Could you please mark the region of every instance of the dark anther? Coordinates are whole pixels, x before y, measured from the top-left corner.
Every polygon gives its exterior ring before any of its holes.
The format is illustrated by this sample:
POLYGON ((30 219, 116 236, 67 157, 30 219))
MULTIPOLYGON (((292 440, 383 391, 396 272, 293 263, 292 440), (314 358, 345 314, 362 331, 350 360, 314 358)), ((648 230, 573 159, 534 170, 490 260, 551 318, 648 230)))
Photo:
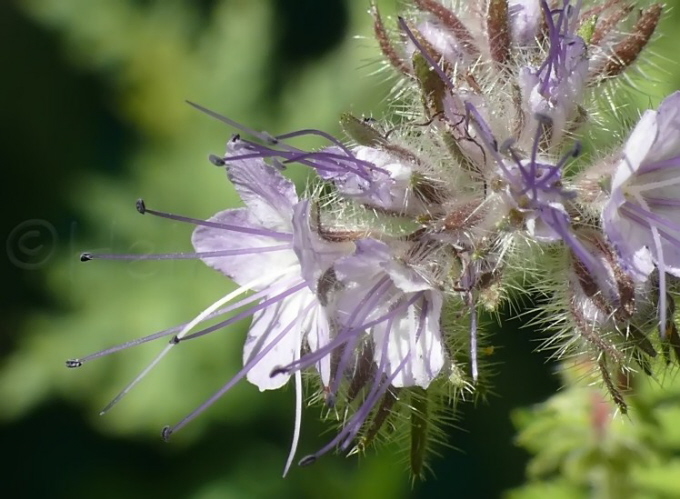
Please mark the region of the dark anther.
POLYGON ((280 374, 287 374, 289 373, 289 369, 285 367, 280 366, 274 367, 270 373, 270 377, 274 377, 280 374))
POLYGON ((220 167, 225 165, 225 161, 217 155, 211 154, 208 157, 209 161, 214 165, 220 167))
POLYGON ((536 113, 535 112, 534 117, 540 124, 550 126, 553 124, 553 119, 549 116, 545 114, 541 113, 536 113))
POLYGON ((84 364, 78 359, 70 359, 65 362, 67 368, 77 368, 82 366, 84 364))
POLYGON ((146 207, 143 199, 138 199, 136 202, 136 207, 137 211, 141 214, 145 214, 146 210, 146 207))
POLYGON ((271 163, 271 165, 275 168, 280 171, 283 171, 287 169, 287 166, 277 158, 272 158, 271 163))
POLYGON ((231 142, 239 142, 241 139, 240 134, 235 134, 230 138, 231 142))
POLYGON ((170 339, 169 343, 175 345, 179 343, 180 341, 180 340, 177 335, 175 335, 170 339))
POLYGON ((170 426, 166 426, 161 430, 161 435, 162 439, 166 442, 168 442, 172 433, 171 427, 170 426))
POLYGON ((80 261, 82 262, 86 262, 92 260, 93 256, 89 253, 85 252, 80 255, 80 261))
POLYGON ((268 144, 275 145, 279 144, 279 140, 278 138, 273 136, 264 130, 262 133, 265 139, 268 144))
POLYGON ((572 154, 572 157, 576 158, 577 157, 581 154, 582 150, 582 145, 580 141, 576 141, 578 142, 575 142, 574 147, 572 154))
POLYGON ((314 463, 317 459, 318 458, 314 455, 310 455, 303 457, 298 463, 299 466, 308 466, 314 463))

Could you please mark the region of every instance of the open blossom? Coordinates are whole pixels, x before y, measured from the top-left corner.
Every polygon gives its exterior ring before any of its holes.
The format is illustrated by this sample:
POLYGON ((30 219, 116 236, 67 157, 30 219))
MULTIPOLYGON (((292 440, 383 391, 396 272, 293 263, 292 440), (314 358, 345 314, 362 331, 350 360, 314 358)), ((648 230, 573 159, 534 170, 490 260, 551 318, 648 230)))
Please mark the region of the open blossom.
POLYGON ((666 272, 680 277, 680 146, 680 92, 668 97, 656 111, 646 111, 615 161, 595 162, 582 157, 578 136, 601 85, 623 73, 638 59, 658 24, 662 8, 656 3, 635 16, 618 1, 490 0, 484 3, 413 0, 414 10, 398 20, 399 35, 393 37, 374 5, 371 11, 380 50, 400 77, 401 117, 382 126, 346 114, 340 121, 349 139, 345 142, 319 130, 301 130, 278 136, 257 132, 197 105, 193 106, 241 132, 228 143, 226 155, 210 159, 225 170, 245 206, 220 212, 208 220, 190 219, 137 206, 141 212, 195 224, 194 253, 167 255, 86 255, 82 258, 199 258, 240 285, 186 324, 67 363, 71 368, 97 357, 164 336, 173 336, 169 345, 111 404, 118 402, 173 346, 251 317, 243 355, 243 368, 200 407, 162 434, 166 437, 183 427, 244 377, 264 391, 295 382, 297 422, 287 470, 297 449, 303 398, 311 394, 302 387, 302 371, 319 381, 310 384, 313 399, 324 402, 327 414, 339 421, 339 431, 322 448, 299 461, 307 465, 331 450, 359 452, 383 430, 410 421, 412 473, 423 474, 428 426, 418 422, 449 409, 449 398, 463 397, 479 388, 486 372, 478 354, 479 337, 485 334, 481 310, 495 311, 518 289, 544 296, 541 308, 561 354, 587 353, 597 360, 604 384, 623 412, 626 401, 611 380, 636 368, 651 372, 649 359, 670 349, 655 342, 669 340, 680 358, 680 339, 673 321, 674 300, 666 291, 666 272), (303 197, 282 173, 292 163, 311 169, 317 180, 303 197), (324 139, 323 147, 310 151, 294 147, 292 140, 303 135, 324 139), (573 177, 567 169, 577 156, 583 164, 582 176, 573 177), (661 341, 649 334, 658 317, 662 330, 661 341), (610 190, 592 179, 613 174, 610 190), (206 320, 225 316, 216 324, 191 333, 206 320))
POLYGON ((603 229, 618 251, 627 269, 639 280, 645 280, 656 266, 659 270, 660 304, 660 321, 662 332, 666 327, 667 317, 666 272, 680 277, 680 197, 678 187, 680 178, 680 92, 676 92, 664 100, 656 111, 650 110, 646 111, 627 140, 611 183, 611 197, 603 210, 603 229))
MULTIPOLYGON (((253 363, 246 377, 261 389, 279 388, 288 380, 287 376, 270 377, 270 373, 278 366, 288 364, 299 358, 303 342, 307 342, 313 347, 329 340, 329 324, 314 291, 315 281, 309 277, 323 272, 340 256, 352 249, 351 244, 332 243, 316 239, 314 247, 309 242, 314 236, 309 225, 301 222, 308 217, 309 203, 298 200, 294 185, 273 168, 259 159, 231 160, 238 152, 238 140, 231 140, 226 157, 228 176, 247 208, 226 210, 207 220, 211 225, 200 226, 194 231, 193 242, 198 253, 208 254, 212 251, 230 250, 243 252, 225 257, 202 257, 208 265, 222 272, 238 284, 263 294, 262 302, 269 305, 254 314, 244 349, 244 364, 253 363), (277 246, 286 248, 273 251, 277 246)), ((327 364, 322 371, 328 372, 327 364)))
POLYGON ((404 214, 423 213, 426 207, 415 195, 413 187, 413 177, 416 170, 414 165, 404 158, 399 158, 387 151, 365 146, 357 146, 351 151, 343 151, 336 146, 311 156, 315 158, 315 166, 321 178, 332 182, 340 195, 364 205, 404 214))
POLYGON ((384 374, 392 380, 392 385, 397 387, 418 386, 425 388, 436 378, 444 364, 444 349, 440 329, 440 318, 443 299, 442 293, 411 266, 399 260, 388 244, 378 241, 368 239, 357 242, 357 252, 340 260, 334 266, 338 281, 343 286, 335 306, 338 319, 343 328, 355 328, 357 322, 366 324, 375 323, 369 330, 374 344, 375 363, 384 365, 384 374), (384 316, 383 321, 375 321, 384 316))
POLYGON ((611 197, 603 211, 603 225, 605 232, 614 245, 629 269, 644 278, 652 272, 654 265, 658 265, 660 270, 680 277, 680 92, 676 92, 664 100, 657 110, 649 110, 645 112, 626 142, 611 183, 611 197))

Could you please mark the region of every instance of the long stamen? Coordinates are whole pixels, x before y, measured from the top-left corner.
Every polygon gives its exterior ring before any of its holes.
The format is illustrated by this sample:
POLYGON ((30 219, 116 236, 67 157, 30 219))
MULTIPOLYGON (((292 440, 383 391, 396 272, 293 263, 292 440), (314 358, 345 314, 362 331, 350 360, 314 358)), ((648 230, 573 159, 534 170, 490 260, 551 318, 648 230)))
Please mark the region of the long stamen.
POLYGON ((133 261, 156 260, 175 260, 202 259, 214 257, 239 256, 279 251, 292 249, 292 245, 287 244, 275 246, 237 249, 238 250, 219 250, 207 252, 174 253, 156 254, 120 254, 92 253, 86 252, 81 254, 80 260, 84 262, 94 260, 114 260, 133 261))
POLYGON ((348 342, 354 336, 390 319, 397 314, 402 312, 412 305, 419 297, 417 294, 406 302, 402 303, 397 307, 389 311, 377 318, 368 322, 359 325, 354 328, 342 330, 334 339, 321 348, 309 353, 298 360, 287 365, 277 368, 272 371, 271 376, 275 376, 281 374, 288 374, 296 370, 301 370, 313 365, 323 358, 331 354, 332 351, 348 342))
POLYGON ((320 136, 328 140, 343 150, 348 156, 352 156, 351 151, 340 141, 331 135, 323 131, 314 129, 304 129, 275 136, 279 140, 284 140, 289 138, 293 138, 306 135, 315 135, 320 136))
POLYGON ((292 240, 292 234, 282 233, 266 229, 258 229, 214 222, 207 220, 202 220, 149 209, 146 206, 143 200, 139 199, 136 203, 137 210, 141 214, 150 214, 158 217, 191 224, 196 225, 243 233, 263 236, 283 240, 292 240))
MULTIPOLYGON (((386 293, 391 287, 388 277, 383 277, 361 300, 350 316, 347 325, 347 329, 351 330, 362 331, 355 326, 357 321, 360 325, 364 320, 373 310, 376 304, 383 300, 386 293)), ((333 396, 337 393, 341 380, 353 354, 357 343, 359 339, 359 334, 353 334, 350 342, 345 347, 334 378, 330 387, 330 395, 333 396)))
MULTIPOLYGON (((207 400, 178 423, 173 426, 167 426, 162 429, 162 438, 167 441, 172 434, 178 431, 190 422, 218 400, 252 369, 260 360, 272 350, 285 335, 289 333, 297 323, 297 321, 292 321, 264 348, 254 357, 248 361, 240 371, 228 382, 207 400)), ((301 311, 301 315, 305 316, 317 305, 313 303, 306 307, 301 311)))
MULTIPOLYGON (((248 283, 240 288, 226 295, 207 308, 186 325, 177 335, 143 371, 116 396, 99 414, 102 415, 109 411, 115 405, 154 368, 185 335, 198 324, 204 321, 209 316, 226 303, 249 290, 272 280, 272 275, 267 274, 248 283)), ((279 276, 292 272, 290 268, 286 268, 278 273, 279 276)))
MULTIPOLYGON (((266 143, 270 143, 272 142, 277 143, 276 139, 266 133, 258 132, 239 123, 225 116, 219 114, 191 101, 185 101, 191 106, 213 118, 247 134, 257 138, 266 143)), ((283 143, 279 144, 285 148, 290 150, 294 150, 296 149, 283 143)))
MULTIPOLYGON (((667 315, 667 297, 666 274, 666 270, 664 253, 661 241, 661 236, 656 224, 651 222, 651 228, 654 244, 656 248, 656 255, 659 278, 659 325, 660 336, 662 341, 666 341, 667 315)), ((639 194, 634 194, 635 198, 648 213, 652 215, 649 207, 644 200, 639 194)), ((652 220, 656 222, 663 221, 662 217, 652 216, 652 220)), ((673 228, 669 221, 665 226, 673 228)), ((634 207, 634 204, 630 204, 634 207)))
POLYGON ((485 145, 487 150, 492 154, 497 164, 501 169, 506 177, 511 180, 512 176, 503 159, 499 153, 497 141, 488 125, 474 105, 470 102, 466 102, 465 105, 467 115, 476 131, 479 137, 485 145))
MULTIPOLYGON (((152 334, 144 337, 135 339, 88 355, 80 358, 66 360, 67 367, 72 368, 81 367, 84 363, 136 346, 164 337, 169 336, 181 330, 189 323, 187 322, 152 334)), ((207 320, 223 315, 259 299, 269 291, 265 289, 225 308, 215 311, 204 319, 207 320)), ((183 337, 183 341, 198 335, 204 335, 224 327, 233 321, 232 317, 191 335, 183 337)))
MULTIPOLYGON (((295 389, 295 414, 293 436, 289 453, 283 472, 283 477, 285 478, 294 460, 296 452, 298 447, 301 428, 302 410, 302 386, 301 371, 297 371, 294 375, 295 389)), ((299 350, 294 351, 294 360, 299 357, 299 350)))
MULTIPOLYGON (((252 316, 259 311, 264 309, 274 304, 279 303, 288 296, 290 296, 307 287, 307 283, 304 281, 299 281, 286 288, 286 290, 274 296, 269 298, 221 323, 221 327, 224 327, 248 317, 252 316)), ((213 331, 205 329, 185 336, 176 340, 178 342, 183 342, 197 338, 205 335, 213 331)), ((271 291, 270 289, 265 289, 263 293, 260 293, 260 296, 271 291)), ((240 306, 242 302, 240 302, 233 307, 240 306)))
MULTIPOLYGON (((400 363, 394 370, 391 375, 381 382, 379 378, 374 384, 369 394, 358 410, 354 414, 339 434, 320 450, 313 454, 306 456, 297 463, 301 466, 306 466, 314 463, 317 459, 337 446, 344 450, 349 446, 361 429, 363 423, 367 418, 381 396, 386 393, 394 379, 401 373, 412 352, 409 350, 400 363)), ((385 373, 386 355, 381 358, 381 363, 378 369, 378 373, 385 373)), ((390 336, 385 335, 385 344, 390 336)), ((383 350, 386 351, 386 344, 383 350)))
POLYGON ((471 371, 474 384, 477 382, 479 374, 478 367, 478 340, 477 336, 478 322, 478 314, 475 295, 471 293, 470 314, 470 345, 471 367, 471 371))

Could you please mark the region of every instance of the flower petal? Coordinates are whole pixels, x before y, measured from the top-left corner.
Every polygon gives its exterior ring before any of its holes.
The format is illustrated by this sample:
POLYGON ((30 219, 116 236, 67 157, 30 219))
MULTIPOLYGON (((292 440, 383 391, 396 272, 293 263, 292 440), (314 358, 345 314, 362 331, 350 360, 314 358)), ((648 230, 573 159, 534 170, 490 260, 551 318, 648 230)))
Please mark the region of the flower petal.
POLYGON ((665 99, 660 105, 656 113, 657 133, 653 146, 646 159, 647 164, 679 156, 680 152, 680 91, 676 91, 665 99))
POLYGON ((292 222, 293 226, 293 247, 301 265, 303 277, 311 288, 316 290, 320 278, 338 259, 351 253, 355 245, 350 241, 345 242, 337 241, 328 241, 320 237, 318 233, 312 228, 310 217, 311 204, 309 200, 303 200, 295 206, 292 222))
MULTIPOLYGON (((208 221, 253 231, 255 233, 237 232, 215 227, 198 226, 192 236, 192 243, 197 252, 204 252, 243 249, 245 254, 226 257, 207 257, 201 258, 207 265, 223 273, 242 286, 270 271, 278 275, 281 270, 294 265, 298 265, 297 258, 291 247, 275 251, 258 253, 248 250, 255 250, 261 248, 286 246, 285 242, 280 239, 267 236, 268 231, 261 229, 260 220, 254 220, 249 210, 244 208, 221 211, 212 217, 208 221), (256 233, 261 231, 262 235, 256 233)), ((264 284, 255 290, 266 288, 269 284, 264 284)))
MULTIPOLYGON (((290 375, 283 373, 271 376, 272 371, 276 368, 290 364, 300 356, 301 345, 303 332, 310 328, 310 314, 305 312, 316 299, 309 289, 304 289, 277 303, 255 314, 244 345, 244 365, 259 355, 263 357, 248 371, 247 379, 258 387, 261 391, 280 388, 288 381, 290 375), (267 353, 262 354, 263 350, 273 344, 272 348, 267 353)), ((284 291, 290 287, 290 283, 286 282, 278 286, 272 286, 272 294, 284 291)))
POLYGON ((272 229, 290 232, 293 206, 298 200, 294 184, 289 180, 285 178, 275 169, 267 164, 261 159, 230 160, 229 155, 236 156, 243 152, 237 147, 238 142, 231 141, 228 146, 226 161, 228 177, 255 219, 259 221, 261 226, 272 229))
POLYGON ((612 191, 619 189, 640 167, 652 148, 657 135, 657 129, 656 112, 652 110, 648 110, 643 115, 631 134, 627 141, 623 151, 623 158, 619 164, 613 178, 611 187, 612 191))
POLYGON ((392 382, 393 386, 398 387, 418 386, 427 388, 433 379, 438 375, 444 364, 444 351, 440 333, 440 319, 442 303, 442 298, 440 294, 435 292, 426 293, 427 298, 420 300, 420 306, 413 304, 391 321, 383 322, 373 328, 375 351, 374 360, 379 366, 384 355, 388 364, 385 374, 391 377, 395 369, 407 359, 401 370, 396 374, 392 382), (387 353, 383 346, 387 343, 387 353))

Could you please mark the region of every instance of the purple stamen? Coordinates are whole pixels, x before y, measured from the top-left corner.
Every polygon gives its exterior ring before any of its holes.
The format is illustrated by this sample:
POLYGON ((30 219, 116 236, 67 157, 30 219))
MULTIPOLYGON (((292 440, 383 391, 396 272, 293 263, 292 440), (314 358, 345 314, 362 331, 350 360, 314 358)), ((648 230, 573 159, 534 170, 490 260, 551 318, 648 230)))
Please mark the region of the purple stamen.
MULTIPOLYGON (((258 132, 243 125, 225 116, 219 114, 191 101, 185 101, 190 105, 195 108, 211 117, 247 134, 257 138, 267 143, 271 143, 273 139, 271 135, 262 132, 258 132)), ((291 147, 283 144, 281 146, 289 148, 291 147)))
POLYGON ((351 151, 340 141, 331 135, 327 133, 320 130, 312 129, 305 129, 291 132, 285 134, 279 135, 276 138, 280 140, 284 140, 288 138, 292 138, 300 136, 309 135, 316 135, 325 138, 343 150, 348 156, 352 156, 351 151))
MULTIPOLYGON (((309 455, 300 460, 298 464, 301 466, 306 466, 312 464, 320 457, 332 450, 333 448, 338 447, 342 450, 346 450, 347 448, 357 435, 381 396, 385 394, 398 374, 402 371, 406 363, 410 358, 411 353, 409 350, 392 374, 381 382, 381 373, 385 373, 386 355, 382 357, 378 371, 375 377, 375 381, 368 395, 359 408, 335 438, 314 454, 309 455)), ((390 336, 385 335, 385 344, 390 336)), ((386 353, 386 344, 383 350, 386 353)))
MULTIPOLYGON (((380 301, 386 290, 380 290, 381 287, 390 286, 389 277, 384 277, 374 285, 359 303, 349 318, 348 323, 350 326, 359 321, 359 326, 353 327, 346 327, 341 329, 335 338, 324 346, 304 356, 288 365, 275 369, 271 374, 271 376, 285 373, 289 373, 295 370, 301 370, 315 364, 338 348, 346 344, 350 341, 353 341, 352 348, 345 348, 343 354, 341 362, 342 370, 338 369, 340 373, 344 372, 344 369, 349 361, 348 355, 352 353, 359 335, 374 324, 368 326, 361 323, 367 315, 372 311, 374 306, 380 301), (364 314, 359 314, 363 309, 367 309, 364 314)), ((333 393, 337 392, 337 384, 334 379, 333 388, 329 391, 333 393)), ((387 314, 379 319, 380 322, 390 315, 387 314)))
POLYGON ((471 294, 470 313, 470 345, 471 367, 471 372, 474 384, 476 383, 479 375, 478 370, 478 340, 477 336, 478 320, 478 314, 475 296, 471 294))
MULTIPOLYGON (((680 232, 680 224, 676 224, 664 217, 656 215, 656 214, 643 208, 635 203, 629 201, 625 201, 621 208, 626 214, 636 213, 641 216, 673 231, 680 232)), ((656 224, 650 224, 654 226, 656 224)))
MULTIPOLYGON (((160 331, 144 337, 135 339, 77 359, 70 359, 66 361, 67 367, 71 368, 80 366, 89 361, 99 358, 136 346, 164 337, 167 337, 180 331, 190 323, 186 322, 161 331, 160 331)), ((206 317, 205 320, 209 320, 216 317, 223 315, 259 299, 266 294, 267 290, 263 290, 244 299, 236 303, 216 311, 206 317)), ((221 322, 194 334, 204 333, 205 334, 224 327, 226 321, 221 322)))
MULTIPOLYGON (((361 169, 375 170, 390 174, 384 170, 376 167, 372 163, 359 160, 353 156, 352 152, 341 142, 328 133, 313 129, 305 129, 274 136, 264 132, 257 132, 237 122, 194 103, 187 102, 192 106, 208 115, 260 140, 267 144, 280 146, 284 151, 274 149, 243 139, 236 135, 233 141, 245 145, 253 154, 246 154, 224 159, 214 156, 210 156, 210 161, 219 166, 234 160, 258 158, 283 158, 283 163, 298 162, 314 168, 323 170, 328 167, 303 160, 307 157, 322 158, 324 153, 305 152, 287 144, 282 140, 307 135, 315 135, 323 137, 344 151, 348 157, 352 159, 352 163, 361 169)), ((369 180, 367 172, 359 170, 355 171, 345 165, 344 169, 369 180)))
POLYGON ((549 89, 551 82, 551 77, 554 73, 555 79, 560 79, 566 72, 566 44, 561 42, 572 34, 570 32, 573 27, 569 27, 569 18, 575 16, 573 7, 569 4, 569 0, 564 0, 562 9, 551 10, 546 0, 541 0, 541 6, 544 12, 548 27, 550 46, 548 56, 538 70, 539 75, 543 74, 541 81, 540 93, 546 98, 550 97, 549 89), (557 22, 554 21, 553 16, 559 14, 557 22))
POLYGON ((285 366, 274 369, 270 375, 273 376, 280 374, 289 374, 298 370, 302 370, 315 364, 320 360, 330 355, 333 351, 346 343, 357 335, 391 318, 409 308, 420 297, 420 293, 416 293, 416 295, 404 303, 375 319, 350 329, 342 329, 334 339, 322 347, 285 366))
MULTIPOLYGON (((396 316, 411 307, 422 296, 422 292, 417 292, 407 302, 401 299, 393 306, 391 310, 378 319, 371 321, 353 329, 360 331, 364 331, 373 327, 386 321, 391 324, 396 316)), ((330 391, 333 395, 337 393, 343 375, 348 365, 358 339, 358 335, 355 335, 355 341, 351 348, 345 348, 341 361, 338 366, 335 378, 331 384, 330 391)), ((384 295, 390 289, 387 289, 380 293, 370 293, 366 296, 376 297, 378 300, 372 300, 369 306, 369 312, 374 308, 375 303, 384 301, 384 295)), ((421 316, 421 324, 424 328, 424 322, 421 316)), ((362 314, 362 321, 366 316, 368 314, 362 314)), ((419 331, 415 337, 418 338, 419 331)))
POLYGON ((139 199, 136 203, 137 209, 140 214, 149 214, 163 218, 190 224, 249 234, 255 235, 288 241, 292 240, 292 234, 282 233, 266 229, 256 229, 203 220, 152 210, 147 208, 143 200, 139 199))
POLYGON ((680 155, 675 157, 660 161, 641 165, 638 169, 636 173, 639 176, 650 173, 669 168, 675 168, 680 167, 680 155))
MULTIPOLYGON (((266 308, 271 305, 279 302, 305 288, 307 283, 303 281, 299 281, 295 284, 291 284, 285 291, 267 299, 248 309, 230 318, 222 323, 222 328, 245 318, 253 316, 257 312, 266 308)), ((203 336, 212 331, 202 330, 185 336, 178 341, 182 342, 203 336)), ((237 305, 242 306, 243 302, 239 302, 237 305)), ((264 292, 260 292, 259 295, 265 294, 264 292)), ((248 302, 252 301, 249 297, 248 302)), ((238 308, 235 304, 234 308, 238 308)), ((266 289, 265 291, 270 291, 266 289)))
POLYGON ((588 250, 577 237, 573 235, 570 229, 570 224, 565 214, 550 206, 548 205, 540 207, 540 216, 562 239, 571 249, 577 257, 586 267, 593 276, 602 275, 599 271, 601 265, 591 254, 588 250))
POLYGON ((95 254, 87 252, 81 254, 80 259, 82 262, 94 260, 116 260, 133 261, 156 260, 175 260, 202 259, 214 257, 239 256, 287 250, 292 250, 292 244, 281 245, 266 247, 247 248, 232 250, 220 250, 205 252, 181 253, 151 254, 95 254))
POLYGON ((262 145, 239 138, 240 143, 247 145, 246 149, 250 151, 256 151, 252 154, 234 156, 225 158, 226 162, 242 159, 261 158, 281 158, 284 164, 293 163, 298 163, 321 171, 338 172, 349 172, 368 180, 371 178, 366 170, 378 171, 389 175, 389 172, 376 166, 371 162, 360 160, 353 155, 348 149, 343 148, 347 155, 340 155, 323 151, 304 151, 292 148, 288 151, 283 151, 272 149, 262 145), (319 159, 321 163, 314 161, 319 159), (351 168, 355 164, 357 168, 351 168))
MULTIPOLYGON (((297 318, 281 330, 281 331, 271 342, 246 363, 242 369, 221 388, 207 400, 174 426, 167 426, 163 429, 162 434, 163 439, 167 441, 171 435, 181 429, 212 405, 218 400, 249 372, 252 368, 274 348, 278 342, 288 334, 298 322, 297 318)), ((312 303, 300 311, 300 316, 304 316, 310 312, 316 304, 312 303)))

